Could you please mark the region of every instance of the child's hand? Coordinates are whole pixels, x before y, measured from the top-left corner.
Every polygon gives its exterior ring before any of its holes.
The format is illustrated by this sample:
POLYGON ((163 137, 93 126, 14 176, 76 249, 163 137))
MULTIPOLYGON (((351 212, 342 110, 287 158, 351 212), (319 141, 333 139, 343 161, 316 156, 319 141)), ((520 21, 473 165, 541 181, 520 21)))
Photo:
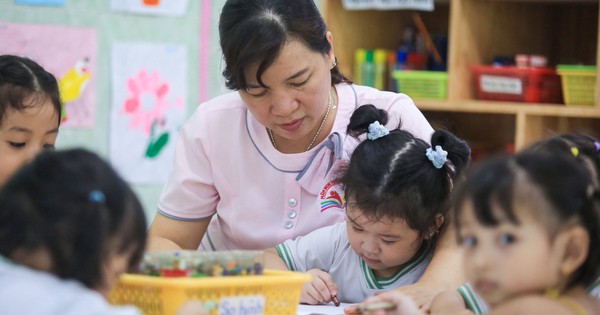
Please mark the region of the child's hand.
POLYGON ((381 315, 422 315, 427 313, 421 311, 416 303, 408 296, 395 290, 385 292, 367 299, 362 303, 348 307, 344 310, 345 314, 358 314, 381 315), (367 305, 374 305, 382 302, 391 302, 395 307, 390 310, 383 310, 383 309, 359 312, 359 308, 364 307, 368 309, 367 305))
POLYGON ((316 304, 326 303, 331 301, 332 296, 337 295, 337 286, 334 282, 332 276, 326 272, 318 269, 311 269, 306 272, 312 276, 312 281, 303 285, 300 299, 300 303, 304 303, 313 305, 316 304))

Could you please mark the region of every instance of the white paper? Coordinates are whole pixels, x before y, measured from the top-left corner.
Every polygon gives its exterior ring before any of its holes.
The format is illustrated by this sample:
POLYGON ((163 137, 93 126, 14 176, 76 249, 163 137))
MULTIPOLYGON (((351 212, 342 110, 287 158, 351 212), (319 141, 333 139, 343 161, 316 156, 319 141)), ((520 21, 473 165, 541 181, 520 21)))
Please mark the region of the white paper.
POLYGON ((317 305, 313 305, 299 304, 297 312, 297 315, 323 314, 326 315, 344 315, 344 308, 355 304, 341 303, 339 307, 337 307, 332 303, 327 304, 317 305))
POLYGON ((140 14, 172 16, 180 16, 184 15, 188 7, 188 0, 111 0, 111 9, 115 11, 122 11, 140 14))
POLYGON ((115 43, 112 48, 112 98, 110 158, 113 165, 129 182, 144 184, 160 184, 164 182, 172 165, 175 139, 179 130, 184 123, 187 92, 187 57, 186 48, 182 45, 170 45, 143 43, 115 43))
POLYGON ((383 10, 399 10, 404 9, 409 10, 432 11, 434 10, 434 0, 343 0, 343 5, 345 9, 350 10, 366 10, 370 9, 383 10))

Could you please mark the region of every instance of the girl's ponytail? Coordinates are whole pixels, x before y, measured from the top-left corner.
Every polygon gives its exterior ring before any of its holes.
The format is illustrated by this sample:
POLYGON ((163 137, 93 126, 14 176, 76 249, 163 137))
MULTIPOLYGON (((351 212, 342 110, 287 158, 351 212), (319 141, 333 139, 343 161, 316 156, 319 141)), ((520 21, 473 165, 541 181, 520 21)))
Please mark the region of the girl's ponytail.
POLYGON ((443 150, 448 152, 447 158, 451 161, 454 167, 454 177, 462 172, 467 166, 469 164, 471 151, 468 145, 464 140, 460 139, 448 131, 442 130, 436 130, 431 137, 431 147, 441 146, 443 150))

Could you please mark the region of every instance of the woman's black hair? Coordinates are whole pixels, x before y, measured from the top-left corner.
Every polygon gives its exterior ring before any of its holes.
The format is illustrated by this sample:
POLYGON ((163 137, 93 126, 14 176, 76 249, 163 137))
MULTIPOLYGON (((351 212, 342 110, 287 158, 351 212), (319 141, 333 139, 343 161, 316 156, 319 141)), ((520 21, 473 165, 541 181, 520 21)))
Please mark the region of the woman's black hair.
MULTIPOLYGON (((418 231, 422 239, 430 233, 439 215, 446 216, 449 210, 449 197, 454 182, 470 160, 470 150, 467 144, 449 132, 440 130, 433 133, 430 145, 423 140, 415 137, 407 131, 397 128, 389 131, 389 135, 373 140, 365 140, 356 147, 347 166, 342 172, 340 181, 344 188, 346 200, 352 200, 361 212, 368 217, 378 219, 384 217, 405 219, 410 228, 418 231), (431 147, 441 146, 448 154, 446 163, 438 169, 426 155, 426 150, 431 147)), ((372 105, 362 105, 354 112, 347 129, 348 134, 357 137, 368 133, 369 124, 377 121, 384 126, 388 121, 387 112, 372 105)), ((448 220, 444 220, 443 228, 448 220)))
POLYGON ((56 113, 59 126, 61 121, 61 103, 58 85, 56 78, 34 61, 28 58, 11 55, 0 55, 0 125, 4 120, 8 108, 21 111, 29 107, 36 107, 49 99, 52 103, 56 113))
POLYGON ((0 191, 0 254, 9 258, 19 252, 34 252, 38 250, 47 250, 51 259, 51 272, 62 278, 77 280, 92 289, 100 287, 105 283, 102 268, 109 254, 132 253, 129 263, 130 270, 137 266, 143 254, 146 240, 146 219, 142 206, 133 191, 111 166, 97 155, 83 149, 72 149, 64 151, 44 151, 14 174, 0 191))
POLYGON ((585 227, 590 237, 588 257, 584 263, 570 279, 568 286, 579 284, 587 286, 598 278, 600 265, 600 197, 598 191, 594 189, 588 169, 568 155, 546 152, 525 150, 515 155, 496 157, 481 162, 473 167, 464 181, 459 184, 454 194, 455 220, 457 231, 461 231, 460 220, 465 204, 470 201, 477 220, 485 226, 498 226, 501 216, 518 225, 519 212, 528 208, 521 206, 520 202, 530 202, 531 207, 540 213, 533 213, 540 218, 540 222, 546 225, 551 236, 558 233, 562 225, 575 221, 585 227), (537 200, 531 196, 529 187, 539 190, 544 201, 537 200))
MULTIPOLYGON (((313 0, 227 0, 221 12, 219 24, 220 43, 225 62, 225 69, 223 73, 226 86, 233 90, 244 90, 248 87, 243 71, 249 66, 255 63, 259 64, 256 76, 258 83, 264 87, 261 77, 267 68, 273 63, 286 43, 297 39, 312 51, 324 54, 329 54, 332 48, 326 37, 327 27, 313 0)), ((350 82, 340 71, 336 64, 331 70, 332 84, 344 82, 350 82)))

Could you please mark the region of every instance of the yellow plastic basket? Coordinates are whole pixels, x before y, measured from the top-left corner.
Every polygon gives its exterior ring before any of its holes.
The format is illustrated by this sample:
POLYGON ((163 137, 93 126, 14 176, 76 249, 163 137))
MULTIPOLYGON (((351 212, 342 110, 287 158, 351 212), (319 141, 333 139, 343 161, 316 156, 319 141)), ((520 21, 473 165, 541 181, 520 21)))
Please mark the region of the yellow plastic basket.
POLYGON ((596 67, 592 66, 581 66, 557 65, 557 73, 561 76, 564 100, 566 105, 587 106, 593 106, 594 104, 596 81, 596 67))
POLYGON ((200 301, 209 310, 211 315, 224 313, 237 314, 255 314, 250 308, 258 309, 263 308, 265 315, 296 314, 303 283, 310 281, 311 276, 303 273, 288 271, 265 270, 263 275, 257 276, 239 276, 196 278, 165 278, 140 275, 127 274, 120 277, 119 281, 111 293, 110 302, 115 305, 135 305, 146 315, 174 315, 181 306, 190 300, 200 301), (247 308, 240 312, 240 308, 247 308))
POLYGON ((393 72, 393 77, 397 83, 398 91, 407 95, 414 99, 438 99, 442 100, 447 98, 447 86, 448 76, 446 72, 432 71, 400 70, 398 70, 393 72))

